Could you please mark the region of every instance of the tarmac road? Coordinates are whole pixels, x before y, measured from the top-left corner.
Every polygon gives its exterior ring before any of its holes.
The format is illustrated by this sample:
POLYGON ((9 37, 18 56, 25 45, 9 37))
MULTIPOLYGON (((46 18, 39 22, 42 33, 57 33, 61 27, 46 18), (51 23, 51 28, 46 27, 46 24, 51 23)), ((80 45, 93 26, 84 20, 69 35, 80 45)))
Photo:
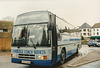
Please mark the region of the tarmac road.
MULTIPOLYGON (((32 66, 28 65, 21 64, 11 63, 11 59, 10 55, 3 55, 1 56, 0 57, 0 68, 46 68, 48 67, 40 66, 33 66, 31 65, 32 66)), ((71 68, 71 67, 67 67, 67 65, 75 61, 79 58, 85 55, 94 50, 99 50, 100 48, 99 46, 99 48, 97 47, 89 47, 85 45, 85 47, 84 45, 80 51, 80 56, 79 57, 75 56, 73 56, 66 60, 66 63, 62 65, 59 65, 59 64, 54 67, 55 68, 71 68)), ((97 62, 94 62, 87 64, 77 67, 72 67, 74 68, 100 68, 100 61, 95 61, 97 62)))
MULTIPOLYGON (((10 55, 5 55, 7 56, 0 56, 0 68, 48 68, 44 66, 37 66, 29 65, 21 64, 11 63, 11 59, 10 55)), ((66 63, 68 63, 67 61, 65 64, 61 65, 59 65, 59 64, 54 67, 48 67, 51 68, 66 68, 65 65, 66 67, 66 63), (63 67, 63 65, 64 65, 64 66, 63 67)), ((74 55, 74 57, 75 57, 75 56, 74 55)), ((73 57, 72 56, 72 58, 73 58, 73 57)), ((69 58, 69 60, 70 60, 70 59, 69 58)))

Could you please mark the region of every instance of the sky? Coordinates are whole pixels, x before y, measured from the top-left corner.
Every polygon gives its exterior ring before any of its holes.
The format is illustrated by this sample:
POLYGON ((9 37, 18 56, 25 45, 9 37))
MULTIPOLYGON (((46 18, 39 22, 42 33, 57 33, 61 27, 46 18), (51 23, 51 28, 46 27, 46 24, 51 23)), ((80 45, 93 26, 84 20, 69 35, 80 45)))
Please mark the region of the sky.
POLYGON ((14 17, 15 20, 16 18, 16 16, 23 13, 33 11, 47 10, 50 11, 58 16, 62 18, 71 24, 75 26, 80 26, 84 23, 86 22, 87 23, 92 26, 96 23, 100 23, 100 0, 0 0, 0 20, 2 20, 2 18, 9 16, 14 17))

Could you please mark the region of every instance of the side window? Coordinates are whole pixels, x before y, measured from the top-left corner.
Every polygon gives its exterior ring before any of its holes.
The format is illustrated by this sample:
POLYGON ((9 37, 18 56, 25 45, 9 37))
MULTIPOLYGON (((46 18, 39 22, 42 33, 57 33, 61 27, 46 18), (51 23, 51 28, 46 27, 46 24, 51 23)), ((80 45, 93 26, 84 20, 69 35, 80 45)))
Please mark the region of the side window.
POLYGON ((61 41, 61 38, 59 29, 57 25, 56 24, 57 36, 57 41, 61 41))

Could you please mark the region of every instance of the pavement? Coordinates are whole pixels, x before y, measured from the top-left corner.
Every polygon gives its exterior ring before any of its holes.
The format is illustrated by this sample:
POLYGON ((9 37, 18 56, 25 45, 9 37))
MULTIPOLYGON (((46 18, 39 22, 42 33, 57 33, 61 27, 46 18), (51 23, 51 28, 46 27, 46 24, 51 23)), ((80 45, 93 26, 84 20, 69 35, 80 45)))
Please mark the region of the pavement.
POLYGON ((85 45, 82 47, 83 49, 82 49, 79 51, 79 55, 83 56, 81 57, 72 63, 68 65, 68 67, 77 67, 77 66, 84 65, 84 64, 87 64, 92 62, 100 60, 100 48, 94 48, 94 47, 91 47, 90 48, 85 45), (84 49, 84 47, 88 47, 84 49), (84 49, 84 50, 83 49, 84 49))
POLYGON ((100 68, 100 61, 94 61, 96 62, 92 62, 81 66, 75 67, 78 68, 100 68))

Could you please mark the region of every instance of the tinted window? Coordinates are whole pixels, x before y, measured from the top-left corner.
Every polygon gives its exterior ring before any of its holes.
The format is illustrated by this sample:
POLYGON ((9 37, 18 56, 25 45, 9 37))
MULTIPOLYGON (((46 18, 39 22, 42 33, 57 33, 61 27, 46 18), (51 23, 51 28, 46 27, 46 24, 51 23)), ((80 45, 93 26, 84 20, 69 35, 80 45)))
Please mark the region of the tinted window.
POLYGON ((31 47, 36 46, 47 46, 48 44, 48 35, 47 30, 48 32, 47 25, 48 24, 31 24, 33 25, 28 25, 18 26, 14 26, 13 31, 12 42, 12 46, 30 46, 28 47, 33 46, 31 47))
POLYGON ((39 12, 30 12, 22 14, 18 16, 16 21, 14 25, 25 24, 31 23, 35 23, 48 22, 49 21, 49 17, 47 12, 41 11, 37 11, 39 12))

